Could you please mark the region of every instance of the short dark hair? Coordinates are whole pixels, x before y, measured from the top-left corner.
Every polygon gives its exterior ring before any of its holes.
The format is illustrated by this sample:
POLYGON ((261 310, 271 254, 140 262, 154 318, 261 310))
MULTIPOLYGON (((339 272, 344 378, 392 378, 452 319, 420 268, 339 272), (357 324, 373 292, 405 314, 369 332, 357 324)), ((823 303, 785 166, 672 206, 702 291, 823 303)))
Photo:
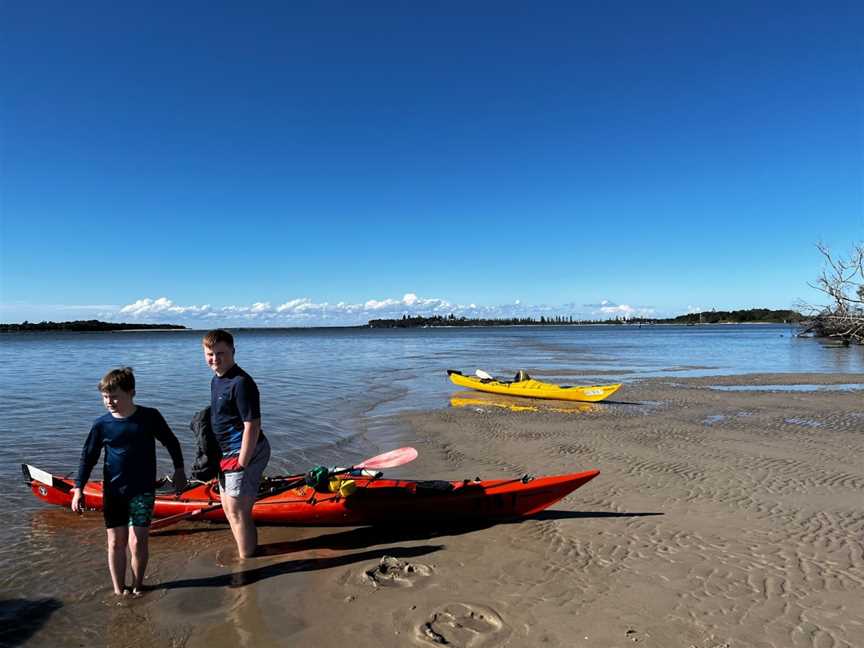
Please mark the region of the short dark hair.
POLYGON ((224 342, 233 349, 234 347, 234 340, 232 335, 228 331, 221 329, 214 329, 205 334, 202 341, 203 345, 208 348, 212 348, 216 344, 220 342, 224 342))
POLYGON ((132 393, 135 389, 135 379, 132 368, 128 367, 122 367, 120 368, 111 370, 104 375, 98 384, 98 388, 100 392, 110 392, 116 390, 121 390, 128 393, 132 393))

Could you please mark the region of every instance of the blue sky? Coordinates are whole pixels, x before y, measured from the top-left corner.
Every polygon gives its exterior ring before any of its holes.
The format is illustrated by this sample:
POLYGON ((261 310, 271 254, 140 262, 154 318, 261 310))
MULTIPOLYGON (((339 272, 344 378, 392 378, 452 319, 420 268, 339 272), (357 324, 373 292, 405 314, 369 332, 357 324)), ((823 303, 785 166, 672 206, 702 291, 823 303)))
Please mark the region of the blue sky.
POLYGON ((89 318, 231 325, 364 323, 369 318, 430 311, 490 315, 555 313, 602 317, 627 314, 675 315, 702 308, 788 307, 820 299, 807 285, 822 269, 817 240, 844 254, 864 238, 864 7, 861 3, 665 2, 427 3, 136 3, 5 2, 1 11, 0 321, 89 318))

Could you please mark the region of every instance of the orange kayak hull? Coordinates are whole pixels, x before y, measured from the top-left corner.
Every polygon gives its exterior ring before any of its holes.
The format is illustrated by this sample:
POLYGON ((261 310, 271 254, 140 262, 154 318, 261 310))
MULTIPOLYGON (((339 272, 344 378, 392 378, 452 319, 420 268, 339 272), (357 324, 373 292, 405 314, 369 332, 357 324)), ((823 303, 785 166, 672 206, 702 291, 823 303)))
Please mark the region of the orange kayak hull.
MULTIPOLYGON (((253 507, 253 517, 258 523, 305 526, 355 526, 410 521, 419 522, 519 518, 536 514, 554 504, 588 482, 600 473, 596 469, 582 472, 553 476, 510 479, 446 481, 396 480, 357 476, 350 477, 354 484, 351 494, 344 496, 338 492, 320 492, 304 484, 280 491, 280 487, 297 483, 298 476, 265 479, 261 495, 253 507)), ((157 494, 153 517, 160 518, 191 512, 220 503, 218 488, 214 481, 185 490, 181 495, 157 494)), ((64 478, 24 465, 24 473, 34 495, 47 503, 67 507, 71 505, 72 479, 64 478)), ((85 504, 88 509, 102 510, 102 482, 89 482, 84 488, 85 504)), ((197 519, 225 521, 223 509, 217 508, 202 515, 197 519)))

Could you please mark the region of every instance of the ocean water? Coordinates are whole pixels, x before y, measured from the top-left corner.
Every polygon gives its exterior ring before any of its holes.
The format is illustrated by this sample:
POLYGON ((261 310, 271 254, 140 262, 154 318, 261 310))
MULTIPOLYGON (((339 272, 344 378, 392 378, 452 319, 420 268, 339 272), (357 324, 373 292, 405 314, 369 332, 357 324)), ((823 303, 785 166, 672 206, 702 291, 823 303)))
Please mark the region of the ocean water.
MULTIPOLYGON (((361 328, 242 330, 236 333, 237 362, 257 380, 262 396, 262 425, 273 443, 278 467, 293 471, 346 452, 365 452, 375 445, 374 433, 383 416, 403 410, 445 408, 454 387, 446 378, 446 368, 471 372, 480 367, 496 375, 510 375, 523 368, 537 378, 569 384, 625 383, 649 376, 703 376, 753 373, 864 372, 864 353, 861 348, 825 348, 815 340, 795 338, 793 328, 779 325, 686 326, 512 327, 432 329, 371 329, 361 328)), ((137 383, 136 402, 160 409, 190 455, 192 448, 188 423, 194 413, 209 403, 210 370, 204 362, 199 331, 142 331, 113 333, 53 333, 3 334, 0 340, 0 434, 8 461, 0 471, 0 480, 17 473, 14 463, 25 461, 63 472, 75 469, 79 450, 92 420, 104 412, 95 384, 107 369, 123 365, 134 367, 137 383)))
MULTIPOLYGON (((458 389, 445 377, 448 368, 470 372, 479 367, 495 375, 509 375, 523 368, 537 378, 570 384, 626 383, 649 377, 707 376, 753 373, 864 373, 864 349, 823 347, 816 340, 796 338, 791 327, 778 325, 523 327, 427 329, 332 329, 242 330, 236 332, 237 362, 257 380, 262 396, 262 422, 274 448, 269 472, 300 472, 318 464, 346 464, 386 449, 389 415, 403 410, 448 408, 450 395, 458 389)), ((199 331, 142 331, 113 333, 37 333, 0 335, 0 435, 4 452, 0 480, 4 495, 0 500, 0 594, 6 597, 34 594, 34 572, 52 574, 52 559, 76 532, 88 537, 71 513, 47 510, 24 486, 18 465, 24 461, 59 474, 73 473, 91 421, 104 412, 96 384, 106 370, 123 365, 134 367, 137 381, 136 402, 159 408, 182 442, 188 465, 194 456, 188 424, 194 412, 208 404, 211 373, 204 361, 199 331)), ((86 549, 63 549, 101 566, 101 536, 86 549)), ((159 448, 160 468, 169 472, 168 453, 159 448)))

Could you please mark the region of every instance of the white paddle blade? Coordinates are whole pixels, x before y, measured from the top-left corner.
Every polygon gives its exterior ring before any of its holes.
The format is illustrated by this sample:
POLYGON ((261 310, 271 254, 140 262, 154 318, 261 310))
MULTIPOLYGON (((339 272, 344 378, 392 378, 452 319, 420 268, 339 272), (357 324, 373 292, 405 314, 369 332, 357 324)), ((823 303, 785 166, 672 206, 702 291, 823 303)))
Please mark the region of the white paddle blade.
POLYGON ((354 468, 364 468, 376 470, 387 468, 392 468, 406 464, 414 460, 418 455, 418 451, 412 447, 403 447, 382 454, 364 461, 354 466, 354 468))
POLYGON ((485 380, 494 380, 493 376, 486 372, 480 369, 476 369, 478 370, 475 370, 475 375, 479 378, 485 380))

